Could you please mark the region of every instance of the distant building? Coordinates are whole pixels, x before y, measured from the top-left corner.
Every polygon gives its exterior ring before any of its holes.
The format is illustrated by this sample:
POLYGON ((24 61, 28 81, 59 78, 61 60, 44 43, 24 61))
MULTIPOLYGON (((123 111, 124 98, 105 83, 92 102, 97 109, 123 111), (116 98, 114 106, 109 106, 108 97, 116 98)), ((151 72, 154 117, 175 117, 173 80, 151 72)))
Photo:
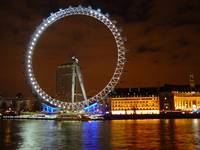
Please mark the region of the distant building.
POLYGON ((1 99, 0 102, 0 111, 2 112, 8 109, 8 108, 12 108, 11 109, 17 112, 24 111, 34 111, 34 103, 32 99, 28 98, 19 98, 21 99, 14 97, 5 97, 1 99))

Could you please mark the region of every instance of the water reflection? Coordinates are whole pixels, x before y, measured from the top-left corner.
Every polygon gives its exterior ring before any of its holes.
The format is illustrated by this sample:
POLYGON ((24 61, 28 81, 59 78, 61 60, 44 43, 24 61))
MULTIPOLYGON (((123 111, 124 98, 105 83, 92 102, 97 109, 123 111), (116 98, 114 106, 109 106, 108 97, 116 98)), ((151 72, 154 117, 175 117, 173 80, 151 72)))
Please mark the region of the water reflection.
POLYGON ((159 129, 160 139, 160 148, 164 147, 166 149, 177 149, 176 141, 175 138, 176 140, 175 127, 176 129, 175 125, 175 121, 173 119, 167 120, 163 120, 165 119, 161 120, 160 121, 160 125, 158 131, 159 129))
POLYGON ((11 136, 11 131, 10 122, 8 122, 7 124, 7 128, 3 131, 5 131, 5 135, 4 142, 9 145, 9 144, 13 143, 10 141, 12 141, 11 138, 10 134, 11 136))
POLYGON ((18 139, 20 142, 20 136, 19 138, 17 132, 18 134, 19 130, 18 126, 15 126, 12 121, 1 121, 0 119, 0 147, 1 145, 0 149, 4 149, 4 147, 11 147, 9 148, 14 149, 17 145, 18 143, 19 142, 14 139, 18 139))
POLYGON ((100 133, 99 134, 100 126, 99 128, 100 124, 99 122, 85 122, 83 123, 82 136, 82 140, 83 148, 84 150, 95 149, 93 148, 98 149, 100 149, 100 146, 98 142, 101 140, 102 140, 99 135, 100 133))
POLYGON ((19 121, 7 120, 0 120, 0 132, 1 140, 0 138, 1 149, 18 149, 22 150, 29 149, 79 149, 87 150, 110 149, 200 149, 200 119, 177 119, 165 120, 153 119, 151 120, 125 120, 103 121, 82 122, 76 121, 56 121, 34 120, 23 120, 19 121))
POLYGON ((193 119, 192 126, 194 138, 194 143, 195 147, 193 148, 197 149, 200 149, 200 121, 197 119, 193 119))
POLYGON ((112 121, 112 126, 111 133, 112 137, 111 141, 113 146, 113 149, 134 149, 132 148, 139 149, 137 148, 141 149, 148 148, 149 146, 153 149, 158 147, 159 132, 158 129, 159 124, 159 120, 120 120, 118 121, 112 121), (150 146, 149 144, 150 142, 150 146))
POLYGON ((112 126, 111 133, 112 137, 111 140, 113 147, 113 149, 150 149, 148 148, 155 149, 199 149, 200 147, 200 131, 199 133, 200 120, 196 119, 182 119, 176 120, 170 119, 172 120, 132 120, 112 121, 112 126))
POLYGON ((51 148, 56 148, 55 145, 55 143, 59 142, 57 140, 57 132, 60 130, 57 130, 55 122, 49 121, 27 121, 23 122, 20 122, 20 126, 21 130, 19 134, 22 139, 21 143, 20 141, 18 147, 20 149, 29 149, 32 147, 36 147, 38 148, 42 146, 42 147, 46 149, 51 148))

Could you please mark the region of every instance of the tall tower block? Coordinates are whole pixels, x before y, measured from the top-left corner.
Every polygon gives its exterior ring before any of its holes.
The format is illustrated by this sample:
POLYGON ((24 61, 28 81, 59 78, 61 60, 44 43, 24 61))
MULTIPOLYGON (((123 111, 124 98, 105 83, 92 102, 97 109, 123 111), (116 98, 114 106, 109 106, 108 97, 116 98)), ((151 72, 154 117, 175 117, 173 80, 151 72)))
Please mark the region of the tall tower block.
POLYGON ((81 71, 79 64, 79 60, 75 57, 72 57, 71 62, 66 64, 64 64, 57 66, 56 77, 56 98, 66 102, 72 102, 72 103, 85 100, 87 99, 83 81, 83 79, 81 71))

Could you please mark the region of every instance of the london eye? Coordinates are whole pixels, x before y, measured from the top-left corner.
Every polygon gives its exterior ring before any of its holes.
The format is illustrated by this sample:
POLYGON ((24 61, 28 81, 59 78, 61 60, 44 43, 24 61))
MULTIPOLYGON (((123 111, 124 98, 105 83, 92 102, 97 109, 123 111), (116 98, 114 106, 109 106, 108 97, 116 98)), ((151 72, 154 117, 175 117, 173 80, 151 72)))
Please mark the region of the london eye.
POLYGON ((27 77, 32 89, 42 100, 55 106, 58 107, 65 109, 82 109, 87 106, 91 103, 98 102, 105 98, 114 88, 117 84, 120 79, 121 75, 123 72, 124 65, 126 61, 126 49, 124 45, 125 41, 125 37, 124 39, 121 34, 121 29, 120 29, 116 26, 116 22, 110 19, 108 14, 103 14, 100 9, 95 10, 90 7, 85 7, 80 6, 76 7, 69 7, 65 9, 61 9, 55 13, 51 13, 51 15, 42 21, 42 23, 37 27, 35 31, 32 35, 27 48, 26 52, 25 65, 27 77), (109 29, 112 34, 114 38, 117 49, 117 61, 116 65, 115 70, 111 78, 104 88, 98 92, 92 97, 82 100, 84 101, 76 102, 64 102, 58 99, 56 99, 46 93, 40 86, 34 74, 33 68, 32 66, 32 62, 34 51, 35 48, 41 36, 46 29, 51 25, 57 21, 65 17, 71 16, 73 15, 83 15, 91 17, 96 19, 101 22, 109 29))

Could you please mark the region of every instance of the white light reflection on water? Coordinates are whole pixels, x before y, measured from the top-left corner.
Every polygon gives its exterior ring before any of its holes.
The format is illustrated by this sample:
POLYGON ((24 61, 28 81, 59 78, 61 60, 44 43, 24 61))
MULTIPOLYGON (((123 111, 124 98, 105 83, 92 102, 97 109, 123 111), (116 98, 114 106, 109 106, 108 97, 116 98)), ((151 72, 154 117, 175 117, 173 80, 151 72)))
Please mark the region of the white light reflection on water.
POLYGON ((83 122, 79 121, 63 121, 31 120, 0 120, 0 145, 1 145, 0 149, 4 150, 13 149, 25 150, 29 149, 34 150, 48 149, 73 150, 96 150, 100 149, 104 150, 111 149, 177 149, 200 149, 200 119, 171 119, 167 120, 161 119, 152 119, 148 120, 124 120, 102 121, 83 122))

